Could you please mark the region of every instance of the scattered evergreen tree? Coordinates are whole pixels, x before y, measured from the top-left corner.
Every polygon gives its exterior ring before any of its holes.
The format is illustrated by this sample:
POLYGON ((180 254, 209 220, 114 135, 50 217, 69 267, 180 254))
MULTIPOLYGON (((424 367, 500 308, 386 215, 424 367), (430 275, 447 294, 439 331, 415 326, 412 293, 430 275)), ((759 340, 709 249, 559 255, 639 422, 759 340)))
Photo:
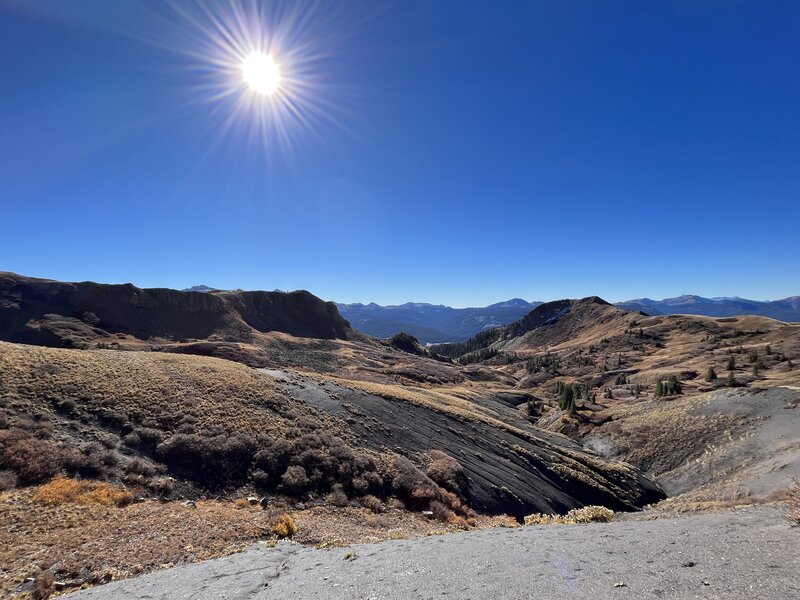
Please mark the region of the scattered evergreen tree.
POLYGON ((752 369, 752 374, 757 377, 759 376, 760 372, 760 362, 757 362, 753 364, 752 369))
POLYGON ((728 375, 727 382, 727 386, 730 387, 736 387, 737 383, 735 379, 733 371, 731 370, 728 375))
POLYGON ((675 375, 671 375, 667 382, 664 390, 667 395, 671 395, 682 394, 682 387, 675 375))
POLYGON ((767 355, 771 355, 772 353, 771 345, 769 344, 767 344, 766 349, 765 351, 767 355))
POLYGON ((527 413, 529 417, 535 418, 540 416, 542 411, 543 405, 542 401, 534 398, 527 401, 527 413))
POLYGON ((656 385, 655 394, 656 397, 675 395, 682 394, 682 387, 674 374, 665 381, 659 380, 656 385))
POLYGON ((727 366, 727 370, 732 372, 735 368, 735 359, 732 353, 729 357, 727 366))
POLYGON ((717 374, 712 365, 708 369, 705 379, 705 381, 710 382, 717 380, 717 374))

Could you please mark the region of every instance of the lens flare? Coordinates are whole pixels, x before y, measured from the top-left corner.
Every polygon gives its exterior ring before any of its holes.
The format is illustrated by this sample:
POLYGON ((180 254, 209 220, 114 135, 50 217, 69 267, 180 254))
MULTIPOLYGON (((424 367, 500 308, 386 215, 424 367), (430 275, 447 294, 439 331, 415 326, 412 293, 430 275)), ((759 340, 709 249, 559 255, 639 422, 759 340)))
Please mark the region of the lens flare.
POLYGON ((281 79, 280 70, 271 55, 260 52, 253 52, 245 58, 242 64, 242 72, 243 78, 252 91, 265 95, 271 96, 278 90, 281 79))
POLYGON ((351 38, 361 26, 354 27, 341 4, 314 0, 291 2, 268 2, 260 0, 164 0, 158 3, 142 3, 136 6, 144 13, 136 29, 123 31, 128 35, 168 51, 172 58, 165 66, 184 101, 183 105, 170 107, 174 114, 197 121, 196 130, 206 138, 198 147, 202 162, 223 144, 242 153, 242 166, 275 168, 282 162, 288 167, 301 149, 336 139, 330 132, 353 133, 347 123, 356 118, 351 106, 360 93, 353 85, 343 56, 351 38))

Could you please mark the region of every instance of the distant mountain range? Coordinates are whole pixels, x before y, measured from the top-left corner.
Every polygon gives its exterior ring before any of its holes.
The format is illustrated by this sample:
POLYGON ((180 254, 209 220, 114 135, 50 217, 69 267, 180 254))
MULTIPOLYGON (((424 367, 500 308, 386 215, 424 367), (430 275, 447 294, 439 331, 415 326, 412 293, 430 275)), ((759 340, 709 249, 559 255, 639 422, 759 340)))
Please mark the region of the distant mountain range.
POLYGON ((382 306, 372 303, 337 304, 340 314, 351 323, 353 328, 376 337, 389 337, 399 332, 409 333, 418 339, 422 344, 462 341, 483 330, 490 329, 513 322, 521 318, 541 303, 515 298, 485 307, 471 308, 453 308, 448 306, 423 303, 408 303, 397 306, 382 306))
MULTIPOLYGON (((377 337, 389 337, 401 331, 413 335, 422 343, 456 342, 465 340, 482 331, 509 324, 520 319, 543 302, 529 302, 516 298, 508 301, 477 308, 455 308, 424 303, 410 303, 394 306, 381 306, 374 303, 337 304, 341 315, 348 320, 355 329, 377 337)), ((654 315, 667 314, 687 314, 720 317, 748 314, 762 316, 789 322, 800 322, 800 296, 772 301, 757 301, 735 297, 705 298, 694 295, 684 295, 679 297, 656 300, 645 298, 616 303, 618 307, 654 315)))
POLYGON ((654 300, 647 298, 633 300, 615 304, 620 307, 644 312, 650 315, 669 314, 686 314, 722 317, 741 315, 745 314, 762 316, 789 322, 800 322, 800 296, 796 296, 774 301, 758 301, 735 297, 706 298, 694 295, 683 295, 678 297, 659 300, 654 300))

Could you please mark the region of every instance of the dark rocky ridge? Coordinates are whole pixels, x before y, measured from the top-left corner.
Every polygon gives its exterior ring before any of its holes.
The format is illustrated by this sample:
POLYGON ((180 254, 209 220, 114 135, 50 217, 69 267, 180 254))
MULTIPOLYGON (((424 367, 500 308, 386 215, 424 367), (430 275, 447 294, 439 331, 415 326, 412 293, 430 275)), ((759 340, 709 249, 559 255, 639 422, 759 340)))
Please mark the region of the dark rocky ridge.
POLYGON ((184 340, 251 341, 256 332, 283 332, 294 336, 327 339, 346 339, 350 324, 340 316, 335 304, 323 301, 307 291, 283 292, 183 292, 164 288, 143 289, 130 284, 112 285, 89 282, 71 283, 25 277, 11 273, 0 273, 0 339, 13 342, 64 347, 83 347, 118 334, 142 340, 158 339, 179 341, 184 340))
POLYGON ((602 459, 567 437, 531 426, 517 410, 507 405, 510 394, 500 399, 490 395, 477 402, 513 427, 506 428, 468 419, 329 382, 323 387, 313 379, 296 375, 283 379, 286 396, 299 398, 318 409, 347 421, 352 431, 368 447, 379 452, 392 451, 419 461, 428 449, 442 450, 455 458, 464 468, 468 480, 462 494, 473 508, 488 514, 510 514, 520 519, 531 512, 560 513, 585 505, 600 504, 618 511, 635 510, 665 498, 662 490, 638 470, 622 463, 602 459))

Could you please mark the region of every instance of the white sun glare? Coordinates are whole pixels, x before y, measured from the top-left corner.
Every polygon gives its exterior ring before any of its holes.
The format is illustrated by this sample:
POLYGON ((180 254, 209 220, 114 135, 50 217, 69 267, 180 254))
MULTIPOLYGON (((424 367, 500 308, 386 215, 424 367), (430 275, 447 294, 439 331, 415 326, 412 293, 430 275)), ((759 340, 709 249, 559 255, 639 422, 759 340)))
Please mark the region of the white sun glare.
POLYGON ((241 68, 244 81, 254 92, 265 95, 271 96, 279 89, 281 78, 279 66, 275 62, 271 54, 267 54, 260 52, 253 52, 243 59, 241 68))

